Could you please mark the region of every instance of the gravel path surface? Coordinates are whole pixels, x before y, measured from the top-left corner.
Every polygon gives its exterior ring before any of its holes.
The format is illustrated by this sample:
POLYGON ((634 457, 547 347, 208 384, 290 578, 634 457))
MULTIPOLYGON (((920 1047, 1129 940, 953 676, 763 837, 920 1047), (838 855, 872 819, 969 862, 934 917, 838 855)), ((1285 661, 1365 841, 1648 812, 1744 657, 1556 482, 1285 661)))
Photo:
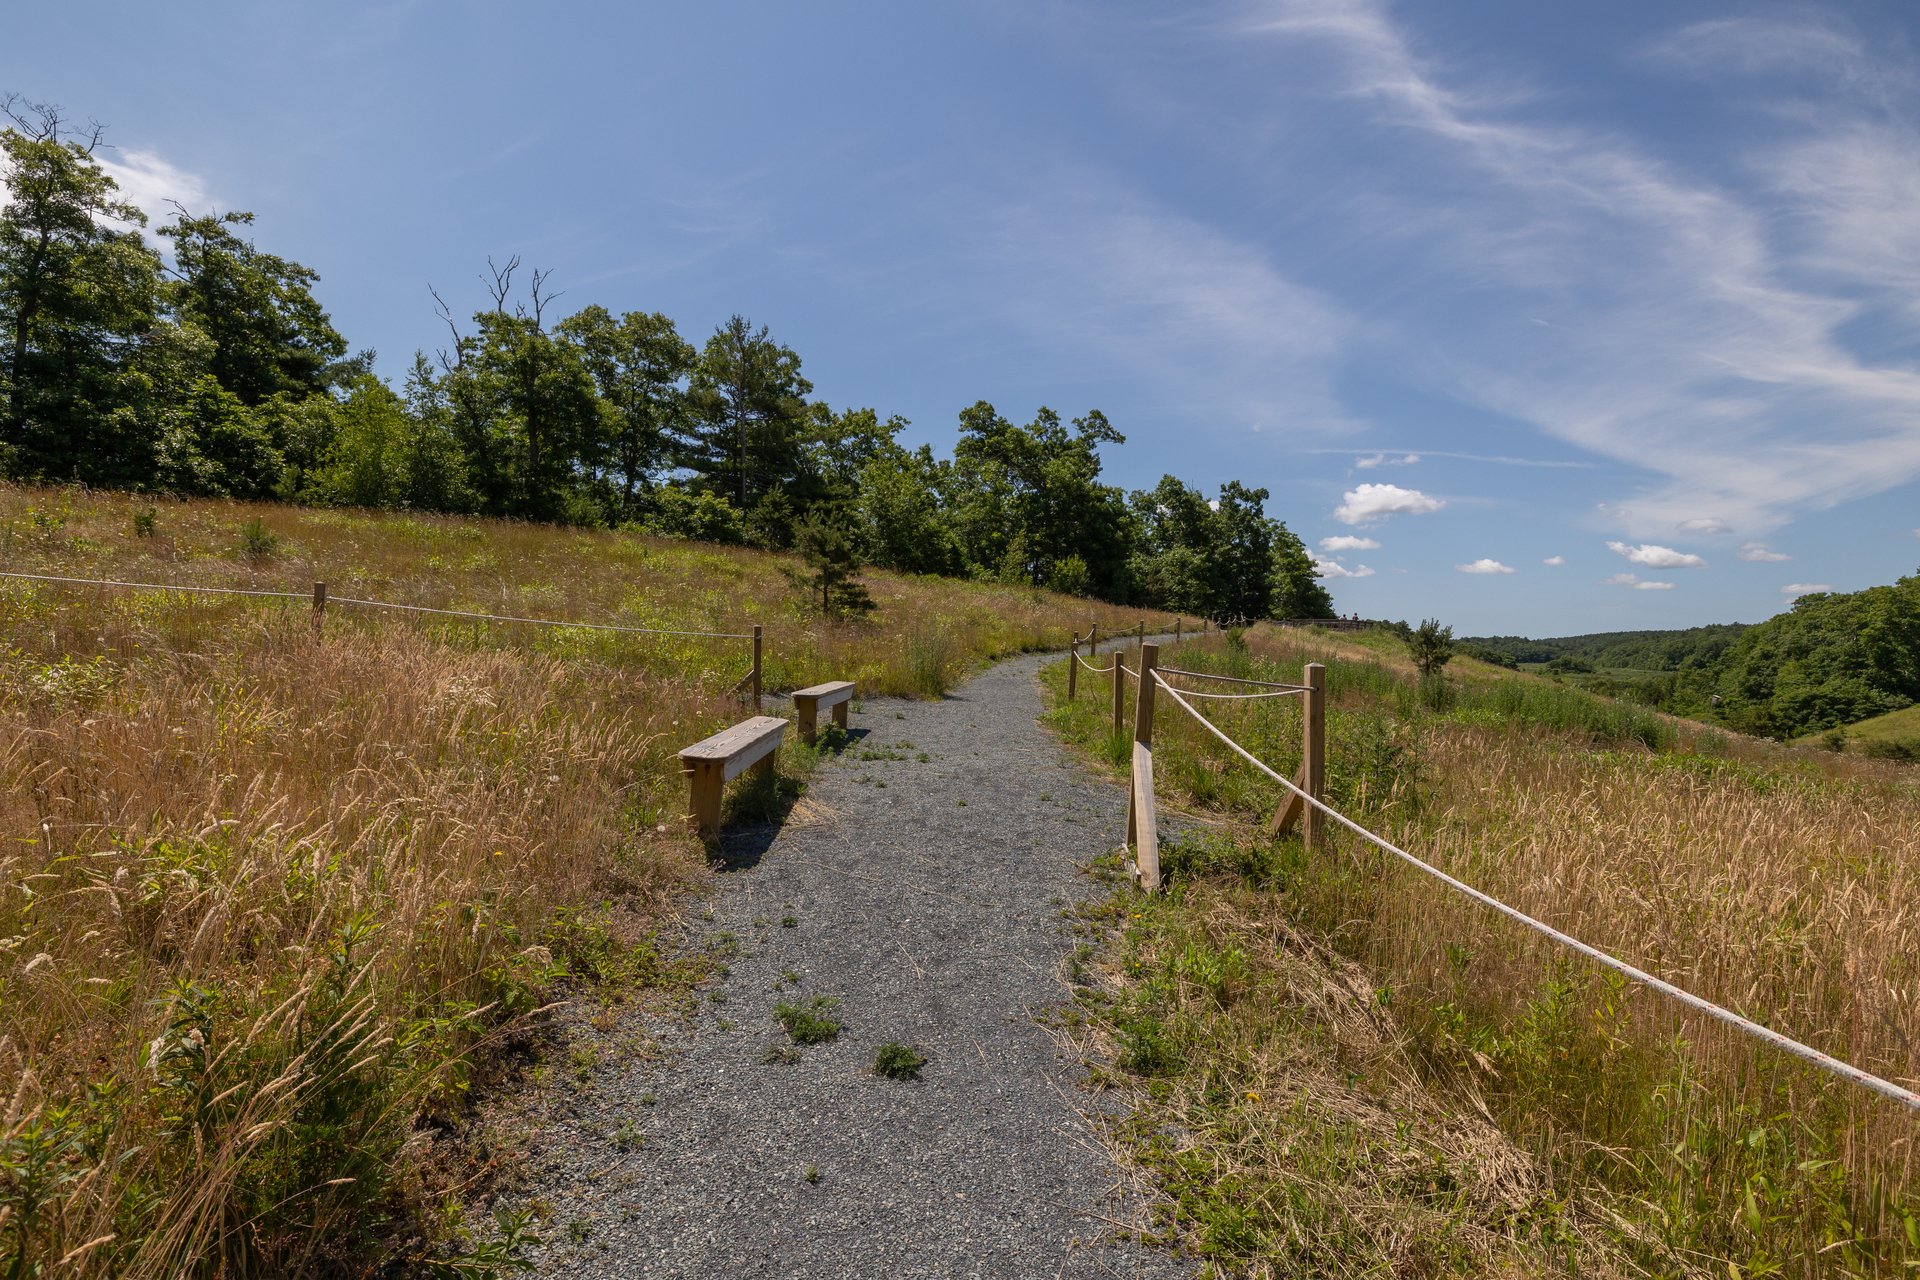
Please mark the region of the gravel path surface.
POLYGON ((1075 868, 1121 841, 1125 792, 1077 767, 1040 725, 1039 656, 999 664, 940 703, 870 700, 851 717, 857 742, 815 774, 802 807, 778 833, 732 832, 728 870, 700 929, 738 939, 739 950, 693 1023, 655 1029, 667 1053, 653 1062, 610 1050, 585 1085, 556 1109, 531 1153, 534 1190, 553 1206, 540 1266, 545 1274, 620 1277, 1140 1277, 1196 1274, 1181 1258, 1127 1239, 1114 1225, 1135 1219, 1139 1203, 1081 1111, 1099 1104, 1035 1017, 1069 1000, 1061 966, 1075 944, 1062 913, 1102 889, 1075 868), (769 1048, 790 1045, 773 1015, 776 1001, 834 997, 844 1028, 834 1041, 789 1050, 790 1061, 763 1061, 769 1048), (875 1050, 890 1040, 916 1045, 928 1060, 916 1082, 874 1076, 875 1050))

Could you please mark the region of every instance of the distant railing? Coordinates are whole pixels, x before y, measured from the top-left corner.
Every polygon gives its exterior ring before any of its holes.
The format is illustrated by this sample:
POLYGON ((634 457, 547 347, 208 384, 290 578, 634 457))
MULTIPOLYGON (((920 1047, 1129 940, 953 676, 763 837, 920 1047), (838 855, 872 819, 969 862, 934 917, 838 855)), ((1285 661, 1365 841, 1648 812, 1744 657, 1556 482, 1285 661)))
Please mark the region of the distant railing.
POLYGON ((1326 630, 1348 632, 1368 630, 1384 625, 1379 621, 1355 618, 1291 618, 1272 620, 1278 625, 1291 628, 1308 627, 1317 627, 1326 630))

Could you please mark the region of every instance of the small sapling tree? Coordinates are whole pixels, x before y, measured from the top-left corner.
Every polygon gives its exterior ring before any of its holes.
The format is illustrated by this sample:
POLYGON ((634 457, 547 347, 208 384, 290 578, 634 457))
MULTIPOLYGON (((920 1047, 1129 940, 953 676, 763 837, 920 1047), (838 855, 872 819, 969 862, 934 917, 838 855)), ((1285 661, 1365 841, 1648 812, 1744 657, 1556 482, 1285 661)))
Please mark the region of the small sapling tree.
POLYGON ((822 609, 828 616, 839 616, 844 613, 864 613, 874 608, 874 602, 857 577, 858 565, 851 534, 844 525, 816 516, 802 521, 794 530, 795 546, 811 571, 806 581, 812 593, 816 594, 822 609))
POLYGON ((1436 680, 1455 652, 1451 626, 1442 626, 1437 620, 1427 619, 1408 634, 1407 641, 1411 657, 1424 680, 1436 680))

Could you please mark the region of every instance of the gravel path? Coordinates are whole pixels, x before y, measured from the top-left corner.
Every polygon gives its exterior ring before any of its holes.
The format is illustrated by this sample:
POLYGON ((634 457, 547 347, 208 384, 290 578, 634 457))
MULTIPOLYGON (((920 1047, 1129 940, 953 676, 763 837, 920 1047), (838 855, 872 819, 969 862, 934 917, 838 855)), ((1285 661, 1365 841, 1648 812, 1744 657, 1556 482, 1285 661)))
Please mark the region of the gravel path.
POLYGON ((779 832, 732 832, 727 871, 701 930, 737 939, 740 950, 692 1023, 656 1028, 667 1054, 652 1062, 610 1049, 590 1080, 551 1115, 532 1152, 534 1185, 553 1207, 540 1267, 548 1274, 589 1276, 1126 1277, 1194 1275, 1175 1255, 1127 1240, 1114 1224, 1134 1219, 1139 1205, 1081 1110, 1098 1104, 1035 1017, 1068 1001, 1061 965, 1075 944, 1062 913, 1101 889, 1075 866, 1120 843, 1125 793, 1077 767, 1039 724, 1038 656, 997 665, 940 703, 870 700, 851 719, 857 742, 816 774, 801 808, 779 832), (833 996, 845 1026, 836 1040, 791 1051, 792 1061, 762 1061, 769 1047, 789 1044, 773 1015, 776 1000, 833 996), (877 1046, 894 1039, 917 1046, 929 1059, 917 1082, 872 1075, 877 1046))

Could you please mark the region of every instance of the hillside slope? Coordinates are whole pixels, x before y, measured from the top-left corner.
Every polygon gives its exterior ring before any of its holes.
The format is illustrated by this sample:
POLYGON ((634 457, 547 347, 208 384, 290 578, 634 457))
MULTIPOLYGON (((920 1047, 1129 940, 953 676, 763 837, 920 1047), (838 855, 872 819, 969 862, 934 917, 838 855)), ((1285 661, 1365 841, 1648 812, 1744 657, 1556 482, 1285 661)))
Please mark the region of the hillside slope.
MULTIPOLYGON (((10 1081, 0 1161, 0 1257, 30 1273, 66 1257, 63 1275, 332 1274, 458 1251, 457 1239, 434 1240, 414 1163, 416 1117, 455 1116, 490 1043, 523 1031, 527 1015, 567 985, 594 982, 607 994, 687 982, 647 941, 682 890, 701 884, 708 862, 678 822, 687 800, 674 751, 748 712, 730 692, 751 661, 746 641, 594 632, 368 610, 338 598, 735 634, 763 624, 769 687, 851 676, 868 689, 932 694, 988 655, 1064 644, 1071 629, 1132 627, 1138 616, 1039 591, 871 574, 872 617, 836 622, 814 612, 791 559, 735 549, 508 523, 383 515, 0 488, 0 567, 6 571, 283 591, 297 598, 163 593, 0 579, 0 883, 19 889, 0 896, 0 1080, 10 1081), (336 597, 316 634, 307 593, 317 579, 336 597)), ((808 753, 789 747, 782 772, 804 772, 808 753)), ((742 803, 779 804, 792 783, 742 803)))

